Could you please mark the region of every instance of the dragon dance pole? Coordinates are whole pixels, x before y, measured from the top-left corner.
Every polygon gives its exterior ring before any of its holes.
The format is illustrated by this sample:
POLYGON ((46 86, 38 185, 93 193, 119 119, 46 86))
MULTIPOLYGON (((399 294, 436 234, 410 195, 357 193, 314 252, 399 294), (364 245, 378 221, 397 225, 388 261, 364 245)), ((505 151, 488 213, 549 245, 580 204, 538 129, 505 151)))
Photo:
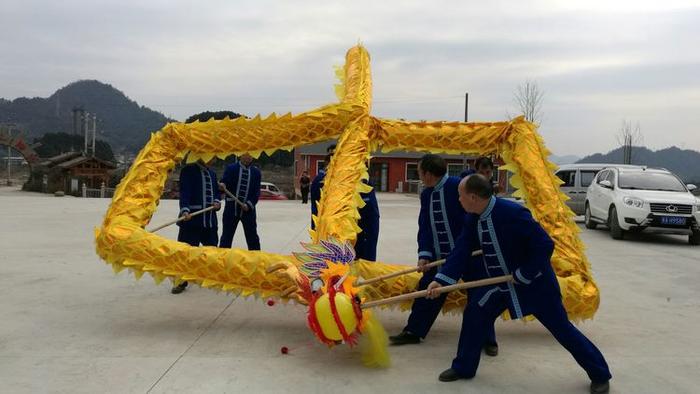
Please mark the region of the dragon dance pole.
MULTIPOLYGON (((162 229, 171 225, 179 222, 185 219, 188 216, 182 216, 172 221, 165 223, 154 228, 149 230, 152 233, 156 232, 162 229)), ((210 206, 201 210, 196 211, 190 214, 190 217, 193 217, 214 209, 216 208, 214 206, 210 206)))
MULTIPOLYGON (((490 285, 504 283, 513 281, 512 275, 506 275, 502 276, 461 283, 441 287, 435 290, 439 294, 457 290, 461 290, 466 289, 490 285)), ((361 305, 362 309, 366 309, 389 304, 397 303, 412 299, 426 297, 428 294, 428 290, 421 290, 384 299, 368 302, 361 305)))
MULTIPOLYGON (((355 286, 363 286, 404 275, 419 271, 421 267, 413 267, 410 268, 364 280, 358 280, 355 284, 355 286)), ((445 263, 446 259, 442 259, 427 264, 422 267, 428 268, 439 266, 445 263)), ((472 256, 478 256, 482 254, 482 250, 477 250, 472 252, 472 256)))

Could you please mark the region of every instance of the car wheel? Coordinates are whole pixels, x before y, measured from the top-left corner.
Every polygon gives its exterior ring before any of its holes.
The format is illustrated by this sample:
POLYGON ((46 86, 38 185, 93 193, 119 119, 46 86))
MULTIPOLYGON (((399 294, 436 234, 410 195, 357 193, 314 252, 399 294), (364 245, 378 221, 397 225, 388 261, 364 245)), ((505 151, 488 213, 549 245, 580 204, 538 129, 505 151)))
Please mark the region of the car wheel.
POLYGON ((693 230, 691 235, 689 235, 689 244, 694 245, 700 245, 700 230, 693 230))
POLYGON ((620 227, 616 210, 617 209, 613 206, 610 210, 608 219, 610 230, 611 235, 613 239, 617 239, 619 240, 624 238, 624 230, 620 227))
POLYGON ((590 208, 588 203, 586 203, 585 208, 585 219, 584 224, 585 222, 585 227, 589 229, 596 229, 597 225, 597 223, 592 220, 591 215, 590 208))

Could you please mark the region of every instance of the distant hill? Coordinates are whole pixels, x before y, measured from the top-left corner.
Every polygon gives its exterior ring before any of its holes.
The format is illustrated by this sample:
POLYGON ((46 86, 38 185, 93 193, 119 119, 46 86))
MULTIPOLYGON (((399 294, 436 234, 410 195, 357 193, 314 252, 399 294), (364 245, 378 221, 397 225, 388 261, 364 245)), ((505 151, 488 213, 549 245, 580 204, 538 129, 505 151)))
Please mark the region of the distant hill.
MULTIPOLYGON (((634 147, 632 153, 632 164, 645 165, 652 167, 663 167, 673 172, 688 183, 700 184, 700 152, 692 150, 684 150, 674 146, 672 147, 654 151, 644 147, 634 147)), ((610 163, 619 164, 623 163, 623 151, 621 147, 605 154, 598 153, 593 155, 587 156, 577 162, 579 163, 610 163)))
POLYGON ((580 161, 581 157, 573 155, 563 155, 565 156, 550 155, 549 160, 558 165, 569 164, 576 163, 579 159, 580 161))
POLYGON ((81 80, 63 87, 47 98, 19 98, 12 100, 0 99, 0 122, 11 122, 17 124, 30 141, 47 133, 73 133, 73 118, 72 109, 77 106, 83 107, 88 113, 97 113, 99 138, 106 140, 116 153, 134 153, 140 150, 153 132, 161 128, 170 120, 162 114, 140 105, 112 86, 95 80, 81 80))

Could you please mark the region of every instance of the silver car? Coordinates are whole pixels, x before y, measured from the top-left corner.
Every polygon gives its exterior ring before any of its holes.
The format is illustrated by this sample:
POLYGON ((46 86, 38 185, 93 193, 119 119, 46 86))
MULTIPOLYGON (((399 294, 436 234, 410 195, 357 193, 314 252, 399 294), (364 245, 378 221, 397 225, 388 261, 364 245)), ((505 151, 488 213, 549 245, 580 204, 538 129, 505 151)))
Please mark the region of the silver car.
POLYGON ((579 163, 577 164, 569 164, 561 165, 555 174, 564 182, 560 187, 561 191, 567 195, 570 199, 566 203, 576 215, 583 215, 585 211, 585 204, 588 186, 589 186, 598 172, 604 168, 614 166, 620 168, 636 166, 631 166, 615 164, 587 163, 579 163))

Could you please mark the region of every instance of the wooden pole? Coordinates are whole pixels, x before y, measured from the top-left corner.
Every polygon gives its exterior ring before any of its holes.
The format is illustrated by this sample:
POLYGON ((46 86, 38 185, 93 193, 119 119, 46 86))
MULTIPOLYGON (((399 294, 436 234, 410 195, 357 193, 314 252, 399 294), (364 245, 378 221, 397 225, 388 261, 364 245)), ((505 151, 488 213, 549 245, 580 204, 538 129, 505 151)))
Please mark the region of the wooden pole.
MULTIPOLYGON (((364 286, 396 277, 408 274, 419 271, 421 267, 413 267, 410 268, 376 277, 364 280, 360 280, 356 281, 355 286, 364 286)), ((442 265, 445 261, 445 259, 441 259, 443 260, 438 260, 425 265, 426 268, 430 268, 442 265)), ((477 250, 472 252, 472 256, 478 256, 482 254, 482 250, 477 250)))
POLYGON ((242 202, 233 194, 224 186, 221 186, 226 194, 236 202, 242 207, 246 205, 246 204, 242 202))
MULTIPOLYGON (((503 276, 496 277, 450 285, 441 287, 435 290, 439 294, 447 292, 472 288, 496 284, 510 282, 513 280, 512 274, 503 276)), ((428 290, 421 290, 384 299, 368 302, 361 305, 362 309, 366 309, 384 305, 393 304, 412 299, 426 297, 428 293, 428 290)))
MULTIPOLYGON (((182 216, 172 221, 168 222, 147 231, 153 232, 152 233, 160 230, 171 225, 179 222, 185 219, 186 217, 187 216, 182 216)), ((214 209, 216 208, 214 206, 210 206, 201 210, 190 213, 190 217, 193 217, 214 209)))

